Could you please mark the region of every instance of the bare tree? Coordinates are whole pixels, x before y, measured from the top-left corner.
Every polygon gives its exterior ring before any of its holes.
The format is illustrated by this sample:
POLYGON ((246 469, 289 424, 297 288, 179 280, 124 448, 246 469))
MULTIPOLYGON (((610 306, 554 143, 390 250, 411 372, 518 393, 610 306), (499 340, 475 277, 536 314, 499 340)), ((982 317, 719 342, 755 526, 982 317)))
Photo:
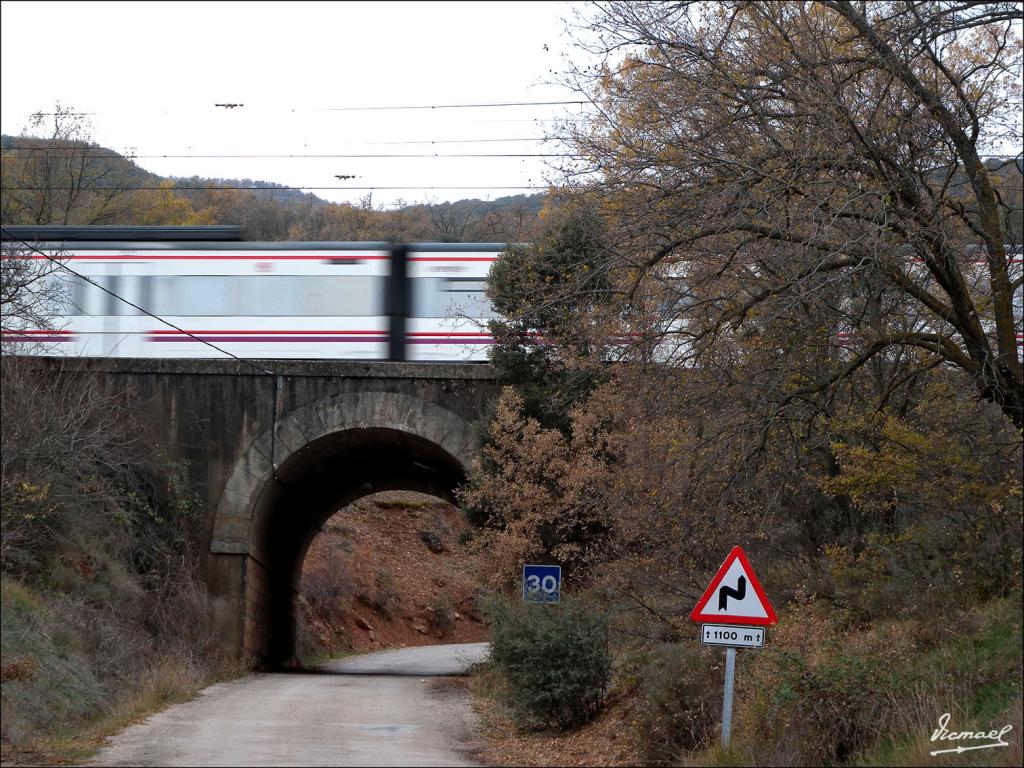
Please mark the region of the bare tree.
POLYGON ((655 286, 682 288, 656 327, 675 336, 686 360, 716 366, 736 339, 772 333, 779 353, 773 396, 780 407, 828 391, 871 361, 899 361, 919 367, 950 366, 968 374, 980 396, 998 405, 1019 429, 1024 425, 1024 384, 1013 304, 1021 289, 1021 251, 1012 245, 1004 192, 1020 186, 1020 161, 984 162, 985 155, 1005 148, 1008 135, 1019 149, 1020 5, 1015 3, 917 2, 852 3, 833 0, 816 3, 609 3, 599 5, 590 29, 607 63, 589 82, 600 115, 566 137, 588 161, 572 169, 603 193, 621 253, 622 285, 628 302, 666 305, 655 286), (824 339, 817 365, 803 365, 811 340, 824 339))
POLYGON ((441 242, 459 242, 464 240, 466 232, 472 221, 473 217, 471 212, 467 207, 459 208, 449 203, 440 204, 428 201, 425 204, 429 213, 431 222, 441 242))
POLYGON ((56 330, 57 317, 62 314, 62 308, 68 299, 68 285, 63 278, 60 267, 62 254, 56 252, 48 260, 26 244, 18 241, 4 241, 0 247, 0 355, 37 352, 46 342, 47 332, 56 330))
POLYGON ((524 234, 529 228, 536 216, 528 216, 523 204, 519 203, 509 209, 498 210, 489 212, 485 217, 482 223, 482 227, 488 236, 499 236, 509 243, 524 242, 524 234))
POLYGON ((12 148, 4 151, 2 215, 5 224, 102 224, 114 220, 122 210, 126 192, 126 176, 131 166, 124 158, 92 142, 90 122, 82 113, 58 103, 52 112, 35 113, 12 148))

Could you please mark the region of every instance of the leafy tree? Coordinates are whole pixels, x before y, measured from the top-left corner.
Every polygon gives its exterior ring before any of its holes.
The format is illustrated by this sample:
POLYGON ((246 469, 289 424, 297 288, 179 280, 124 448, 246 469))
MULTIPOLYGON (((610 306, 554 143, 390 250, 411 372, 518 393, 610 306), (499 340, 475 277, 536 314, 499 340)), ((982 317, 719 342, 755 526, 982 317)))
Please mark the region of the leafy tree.
POLYGON ((157 189, 147 189, 134 192, 131 198, 131 204, 128 215, 133 223, 143 225, 197 225, 213 223, 213 213, 209 208, 197 213, 189 199, 178 192, 173 181, 165 180, 159 184, 157 189))
POLYGON ((590 473, 602 474, 607 458, 597 445, 592 453, 576 444, 573 434, 573 406, 582 401, 605 376, 604 366, 594 342, 604 338, 597 325, 601 307, 610 299, 610 285, 603 270, 608 256, 603 242, 604 224, 594 211, 582 204, 548 208, 544 231, 535 243, 511 246, 491 268, 487 294, 501 317, 489 322, 495 341, 491 356, 499 378, 506 386, 483 437, 484 449, 481 462, 462 495, 463 510, 470 522, 488 530, 487 540, 500 539, 492 562, 495 580, 506 579, 531 557, 553 558, 576 574, 583 574, 600 555, 609 533, 601 514, 601 496, 593 485, 580 480, 590 473))
POLYGON ((490 269, 488 295, 501 318, 489 322, 496 342, 491 354, 500 380, 517 388, 525 400, 525 412, 546 427, 567 428, 569 409, 599 381, 603 373, 594 364, 595 343, 599 343, 599 309, 612 298, 606 268, 610 254, 605 243, 605 226, 598 214, 584 203, 547 209, 545 229, 535 243, 511 246, 490 269))
MULTIPOLYGON (((913 560, 913 530, 931 526, 935 569, 950 564, 955 541, 984 552, 1019 573, 1020 537, 1011 537, 1020 490, 1020 437, 1012 358, 1006 363, 995 281, 1020 291, 1020 265, 1009 251, 1000 268, 999 247, 1012 240, 1014 164, 987 164, 999 211, 999 246, 990 251, 974 181, 936 117, 869 41, 835 4, 612 4, 600 5, 594 25, 611 60, 594 84, 600 115, 570 136, 596 183, 583 187, 576 210, 594 211, 600 284, 563 278, 585 260, 568 256, 545 273, 550 248, 514 250, 494 268, 492 298, 512 322, 497 325, 496 361, 521 394, 503 401, 467 496, 467 509, 493 529, 486 539, 494 567, 509 569, 534 552, 552 553, 565 536, 544 537, 564 520, 601 526, 573 556, 587 573, 675 632, 680 599, 693 601, 692 584, 707 583, 708 550, 741 542, 791 569, 781 581, 824 594, 836 589, 820 554, 826 549, 858 556, 885 538, 887 558, 913 560), (600 386, 567 387, 562 372, 601 371, 600 386), (524 344, 531 329, 551 327, 548 346, 524 344), (957 418, 932 420, 945 398, 957 418), (612 350, 623 363, 601 366, 612 350), (912 496, 915 482, 935 492, 912 496), (990 350, 972 358, 975 342, 990 350)), ((968 80, 988 68, 971 97, 986 109, 977 148, 998 134, 1005 88, 1018 48, 997 7, 947 5, 942 29, 977 40, 977 46, 948 46, 936 55, 968 80)), ((866 10, 947 101, 961 98, 929 54, 904 38, 916 6, 890 2, 866 10)), ((958 578, 978 581, 978 594, 993 594, 976 572, 982 559, 956 558, 958 578)), ((926 46, 942 46, 919 28, 926 46)))

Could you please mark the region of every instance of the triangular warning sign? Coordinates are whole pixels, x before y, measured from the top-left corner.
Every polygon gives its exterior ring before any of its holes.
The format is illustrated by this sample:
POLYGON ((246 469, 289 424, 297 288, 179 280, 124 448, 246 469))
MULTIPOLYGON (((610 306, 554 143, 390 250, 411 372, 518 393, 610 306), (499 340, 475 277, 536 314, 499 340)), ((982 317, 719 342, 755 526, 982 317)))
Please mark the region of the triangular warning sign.
POLYGON ((748 625, 772 625, 777 623, 777 616, 744 552, 741 547, 736 546, 731 551, 690 615, 692 621, 748 625))

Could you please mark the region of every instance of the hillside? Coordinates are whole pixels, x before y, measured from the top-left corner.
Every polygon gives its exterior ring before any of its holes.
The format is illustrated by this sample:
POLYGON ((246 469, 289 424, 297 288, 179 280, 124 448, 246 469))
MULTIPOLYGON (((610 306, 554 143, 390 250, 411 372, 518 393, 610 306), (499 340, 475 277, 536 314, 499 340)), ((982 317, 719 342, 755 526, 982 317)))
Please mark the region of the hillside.
POLYGON ((374 203, 370 194, 356 204, 334 204, 314 194, 292 189, 275 182, 248 178, 164 177, 143 169, 129 157, 86 141, 4 136, 0 140, 3 158, 3 194, 0 210, 4 224, 140 224, 163 225, 198 224, 241 224, 248 240, 391 240, 395 241, 496 242, 529 240, 537 233, 544 194, 503 197, 493 201, 470 199, 434 204, 419 203, 388 210, 374 203))
POLYGON ((455 507, 441 500, 419 494, 393 492, 374 495, 349 505, 328 521, 312 544, 304 562, 299 610, 298 653, 304 664, 339 652, 446 643, 476 642, 486 639, 487 631, 478 612, 477 556, 469 545, 469 526, 455 507))

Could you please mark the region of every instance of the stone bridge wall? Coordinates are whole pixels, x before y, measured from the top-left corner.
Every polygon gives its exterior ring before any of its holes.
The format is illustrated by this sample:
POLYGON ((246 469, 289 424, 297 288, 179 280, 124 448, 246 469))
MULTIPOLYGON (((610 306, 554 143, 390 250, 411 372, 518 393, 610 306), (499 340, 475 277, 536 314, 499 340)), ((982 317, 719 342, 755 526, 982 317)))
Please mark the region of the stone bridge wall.
POLYGON ((306 549, 321 522, 344 501, 385 488, 410 488, 450 496, 476 451, 476 425, 497 389, 491 366, 474 364, 367 362, 189 360, 161 359, 34 358, 32 364, 49 373, 93 378, 105 392, 123 394, 149 441, 186 466, 191 488, 205 504, 200 549, 208 554, 205 573, 221 636, 257 661, 281 662, 288 656, 292 635, 290 602, 306 549))

